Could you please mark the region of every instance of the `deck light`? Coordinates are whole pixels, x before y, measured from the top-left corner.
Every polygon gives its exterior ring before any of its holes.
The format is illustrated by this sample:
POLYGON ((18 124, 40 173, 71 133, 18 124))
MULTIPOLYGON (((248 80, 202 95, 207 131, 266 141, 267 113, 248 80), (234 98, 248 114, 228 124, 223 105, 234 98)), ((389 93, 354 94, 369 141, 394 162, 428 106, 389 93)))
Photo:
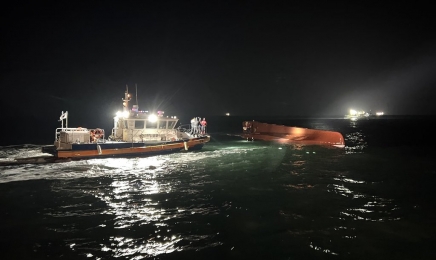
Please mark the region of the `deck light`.
POLYGON ((156 122, 158 118, 157 117, 155 114, 152 114, 148 116, 148 121, 152 122, 156 122))

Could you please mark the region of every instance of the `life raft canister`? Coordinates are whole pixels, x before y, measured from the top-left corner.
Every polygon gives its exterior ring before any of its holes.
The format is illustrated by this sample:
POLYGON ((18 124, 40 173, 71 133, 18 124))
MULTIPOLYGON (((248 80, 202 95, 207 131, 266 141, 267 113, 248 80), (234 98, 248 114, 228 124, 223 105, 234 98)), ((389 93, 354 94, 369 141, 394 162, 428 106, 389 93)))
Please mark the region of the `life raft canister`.
POLYGON ((97 129, 94 130, 94 129, 90 131, 90 141, 93 142, 97 142, 95 141, 104 137, 104 133, 102 129, 97 128, 97 129))
POLYGON ((103 130, 98 128, 96 130, 95 128, 94 135, 95 139, 99 139, 103 137, 103 130))
POLYGON ((95 140, 95 130, 90 130, 90 142, 94 142, 95 140))

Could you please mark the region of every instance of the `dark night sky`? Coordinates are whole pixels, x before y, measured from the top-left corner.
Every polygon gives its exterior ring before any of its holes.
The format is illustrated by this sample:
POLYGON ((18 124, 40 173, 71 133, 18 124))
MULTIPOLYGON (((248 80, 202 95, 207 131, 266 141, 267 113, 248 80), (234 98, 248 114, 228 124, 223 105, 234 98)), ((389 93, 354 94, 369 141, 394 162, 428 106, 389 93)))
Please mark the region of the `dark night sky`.
POLYGON ((120 107, 126 83, 132 91, 137 82, 140 108, 145 110, 162 109, 169 114, 210 115, 222 115, 227 112, 238 115, 343 115, 351 108, 376 111, 381 110, 388 114, 436 114, 436 49, 435 16, 432 7, 410 1, 397 1, 390 4, 362 1, 355 3, 296 1, 100 1, 33 1, 26 5, 22 2, 2 8, 1 109, 11 115, 27 114, 59 117, 61 110, 69 110, 71 116, 91 111, 94 116, 111 117, 120 107))

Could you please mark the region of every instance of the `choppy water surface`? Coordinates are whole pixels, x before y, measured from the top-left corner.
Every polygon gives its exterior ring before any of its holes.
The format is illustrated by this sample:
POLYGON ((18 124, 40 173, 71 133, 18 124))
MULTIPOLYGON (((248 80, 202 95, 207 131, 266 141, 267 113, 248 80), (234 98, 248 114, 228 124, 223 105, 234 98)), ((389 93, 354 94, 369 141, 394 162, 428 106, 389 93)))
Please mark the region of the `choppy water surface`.
MULTIPOLYGON (((387 134, 386 123, 324 121, 311 123, 313 127, 337 130, 343 132, 347 145, 346 149, 330 149, 316 146, 284 145, 258 141, 250 142, 220 133, 213 134, 213 140, 201 151, 140 158, 97 159, 53 164, 9 166, 0 168, 0 243, 2 259, 212 259, 305 259, 309 258, 360 259, 433 259, 436 255, 433 244, 435 240, 434 195, 435 167, 433 146, 415 146, 379 137, 387 134)), ((0 148, 0 160, 10 160, 15 157, 39 155, 39 145, 19 145, 0 148)))

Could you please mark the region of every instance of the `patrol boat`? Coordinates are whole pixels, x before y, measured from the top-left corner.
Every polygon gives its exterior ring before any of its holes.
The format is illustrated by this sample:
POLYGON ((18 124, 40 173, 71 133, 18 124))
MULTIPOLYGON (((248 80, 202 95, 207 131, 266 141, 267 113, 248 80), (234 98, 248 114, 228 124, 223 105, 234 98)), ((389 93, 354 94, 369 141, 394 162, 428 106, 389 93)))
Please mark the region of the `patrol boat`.
POLYGON ((114 126, 109 136, 107 136, 105 130, 100 128, 92 129, 78 127, 72 128, 68 128, 68 111, 62 113, 60 118, 61 124, 61 128, 56 128, 54 145, 46 146, 42 147, 42 152, 51 154, 56 159, 78 159, 110 157, 142 156, 201 149, 205 143, 210 142, 210 137, 204 128, 202 132, 199 127, 190 127, 190 125, 176 127, 178 120, 177 116, 164 117, 164 111, 159 111, 155 114, 139 110, 138 105, 134 105, 129 110, 130 95, 126 87, 125 95, 123 99, 123 112, 118 112, 114 119, 114 126))

